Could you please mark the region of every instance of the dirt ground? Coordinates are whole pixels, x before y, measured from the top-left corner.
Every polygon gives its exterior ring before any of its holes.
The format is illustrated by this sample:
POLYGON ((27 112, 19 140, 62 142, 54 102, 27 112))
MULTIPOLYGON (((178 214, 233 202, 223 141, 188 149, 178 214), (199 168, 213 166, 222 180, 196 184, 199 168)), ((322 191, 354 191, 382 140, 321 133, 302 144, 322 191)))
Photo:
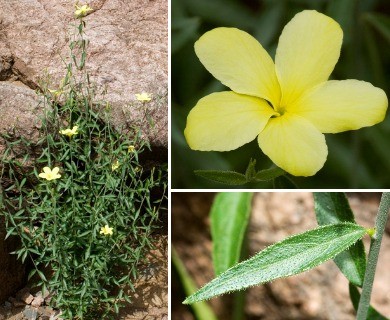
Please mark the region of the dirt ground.
MULTIPOLYGON (((269 284, 254 287, 246 291, 245 319, 280 320, 298 319, 302 320, 351 320, 355 318, 352 305, 349 298, 347 281, 332 261, 328 262, 312 270, 297 276, 277 280, 269 284)), ((211 259, 211 249, 210 228, 208 214, 215 193, 172 193, 172 242, 185 266, 199 287, 214 278, 211 259)), ((249 254, 251 256, 265 247, 290 235, 301 232, 316 226, 312 193, 288 193, 255 193, 248 236, 249 254)), ((386 316, 390 316, 390 275, 388 271, 390 263, 390 223, 388 223, 383 241, 372 296, 372 303, 377 310, 386 316)), ((348 197, 358 223, 366 227, 373 227, 380 198, 380 193, 348 193, 348 197)), ((181 304, 185 296, 177 276, 173 270, 172 279, 172 320, 191 320, 195 319, 189 308, 181 304)), ((232 294, 210 300, 210 304, 220 319, 231 319, 232 307, 232 294)), ((368 250, 368 239, 364 239, 367 252, 368 250)))
MULTIPOLYGON (((119 320, 168 320, 168 238, 165 232, 162 234, 158 234, 153 237, 155 249, 151 250, 147 255, 148 262, 140 268, 141 275, 135 284, 136 292, 131 294, 132 303, 124 306, 121 310, 117 318, 119 320)), ((3 305, 0 308, 0 320, 13 320, 32 319, 27 317, 22 313, 26 311, 26 306, 8 308, 3 305)), ((50 315, 55 319, 56 312, 49 307, 40 307, 38 310, 39 317, 36 319, 49 319, 50 315), (45 318, 44 315, 49 315, 45 318)), ((27 308, 32 309, 29 305, 27 308)))

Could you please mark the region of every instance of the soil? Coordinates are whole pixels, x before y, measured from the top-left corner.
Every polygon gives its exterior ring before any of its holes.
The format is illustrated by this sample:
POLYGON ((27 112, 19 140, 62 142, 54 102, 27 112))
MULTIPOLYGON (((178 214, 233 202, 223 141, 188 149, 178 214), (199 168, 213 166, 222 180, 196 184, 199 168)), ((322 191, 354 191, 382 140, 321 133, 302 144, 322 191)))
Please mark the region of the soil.
MULTIPOLYGON (((349 297, 347 281, 331 260, 314 269, 293 277, 280 279, 266 285, 254 287, 246 291, 245 319, 280 320, 292 319, 321 320, 353 320, 355 316, 349 297)), ((215 193, 172 193, 172 244, 198 287, 203 285, 214 278, 211 257, 210 223, 208 215, 215 193)), ((287 193, 258 193, 254 195, 252 212, 248 235, 249 256, 251 256, 265 247, 288 236, 313 228, 317 225, 315 218, 312 193, 285 192, 287 193)), ((390 316, 390 276, 387 271, 390 264, 390 222, 383 239, 373 290, 371 304, 384 315, 390 316)), ((348 193, 348 199, 359 224, 366 227, 373 227, 381 193, 348 193)), ((181 304, 185 297, 183 289, 174 270, 172 276, 172 320, 195 320, 190 308, 181 304)), ((231 319, 233 295, 226 295, 208 301, 219 319, 231 319)), ((367 253, 369 238, 364 240, 367 253)))

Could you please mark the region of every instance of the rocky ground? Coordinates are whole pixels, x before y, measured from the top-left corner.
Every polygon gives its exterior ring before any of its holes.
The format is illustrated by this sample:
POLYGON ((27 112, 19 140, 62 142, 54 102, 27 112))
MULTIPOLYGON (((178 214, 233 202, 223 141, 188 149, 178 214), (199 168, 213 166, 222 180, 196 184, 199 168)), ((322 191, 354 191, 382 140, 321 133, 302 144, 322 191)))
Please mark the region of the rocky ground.
MULTIPOLYGON (((300 275, 275 281, 266 285, 253 287, 247 291, 245 309, 246 319, 278 320, 282 319, 317 320, 352 320, 356 318, 349 298, 347 281, 332 261, 328 262, 312 270, 300 275)), ((209 193, 173 193, 172 198, 172 237, 173 245, 196 283, 199 287, 214 278, 211 261, 211 244, 208 214, 214 194, 209 193)), ((249 255, 253 255, 265 247, 290 235, 315 227, 314 204, 311 193, 280 193, 259 193, 255 195, 248 236, 249 255)), ((373 290, 372 303, 381 313, 390 317, 390 293, 389 289, 390 277, 388 270, 390 263, 390 224, 389 222, 383 241, 373 290)), ((380 197, 377 193, 353 193, 348 195, 351 206, 355 213, 358 223, 367 227, 373 226, 380 197)), ((174 272, 172 278, 172 320, 193 320, 194 316, 188 308, 180 303, 186 298, 174 272)), ((231 319, 232 305, 232 294, 210 300, 211 305, 220 319, 231 319)), ((367 238, 365 239, 366 252, 368 248, 367 238)))
MULTIPOLYGON (((143 133, 153 146, 167 149, 168 139, 167 130, 168 112, 167 103, 168 81, 168 0, 138 0, 134 1, 114 0, 92 0, 78 3, 88 3, 93 10, 84 19, 86 23, 85 36, 89 42, 86 68, 90 75, 90 81, 98 86, 97 99, 103 98, 111 104, 112 121, 117 127, 138 126, 142 128, 143 133), (150 92, 153 98, 147 105, 137 103, 135 93, 150 92)), ((28 137, 35 129, 35 119, 38 112, 34 98, 34 91, 40 87, 40 81, 47 73, 51 79, 51 88, 58 88, 60 81, 64 76, 67 58, 69 54, 69 44, 79 22, 74 16, 74 1, 64 0, 20 0, 16 1, 0 0, 0 131, 16 126, 22 128, 28 137)))
MULTIPOLYGON (((117 318, 119 320, 141 320, 168 319, 168 240, 166 235, 155 236, 154 244, 156 248, 148 253, 148 263, 141 267, 141 275, 135 284, 136 290, 132 295, 132 303, 124 306, 121 310, 117 318)), ((0 306, 0 320, 61 320, 61 312, 49 306, 51 295, 42 293, 41 291, 35 292, 27 287, 25 287, 14 296, 9 298, 4 304, 0 306)))

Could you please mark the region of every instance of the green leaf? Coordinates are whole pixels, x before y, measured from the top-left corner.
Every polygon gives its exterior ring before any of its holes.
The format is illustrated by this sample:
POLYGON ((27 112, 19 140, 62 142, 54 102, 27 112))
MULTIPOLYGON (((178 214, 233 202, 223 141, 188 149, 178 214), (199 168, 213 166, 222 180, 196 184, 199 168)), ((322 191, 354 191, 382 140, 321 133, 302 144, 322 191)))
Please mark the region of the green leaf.
MULTIPOLYGON (((193 294, 198 289, 188 273, 184 265, 177 254, 174 248, 172 248, 172 261, 175 268, 179 276, 184 289, 187 295, 193 294)), ((200 302, 192 305, 192 308, 196 316, 196 319, 200 319, 217 320, 217 318, 208 304, 204 302, 200 302)))
POLYGON ((213 242, 213 262, 216 275, 217 275, 223 272, 233 265, 239 262, 241 254, 241 249, 250 215, 251 209, 251 204, 253 193, 246 192, 240 193, 229 193, 228 192, 218 194, 215 199, 211 211, 211 231, 213 242))
POLYGON ((183 303, 188 304, 207 299, 229 292, 244 289, 256 285, 268 282, 280 278, 297 274, 313 268, 328 260, 333 258, 338 254, 344 251, 367 233, 366 229, 358 225, 350 223, 342 223, 323 226, 317 228, 297 235, 292 236, 268 247, 251 258, 234 266, 223 273, 202 288, 194 294, 187 298, 183 303))
POLYGON ((267 181, 272 180, 285 174, 286 172, 282 169, 278 167, 273 167, 271 168, 259 171, 255 176, 255 180, 260 181, 267 181))
MULTIPOLYGON (((324 225, 345 222, 355 223, 354 216, 347 199, 344 193, 326 192, 317 192, 319 193, 314 193, 315 211, 319 225, 324 225)), ((341 271, 351 283, 360 287, 362 286, 366 265, 366 257, 363 242, 359 240, 347 250, 335 257, 334 261, 341 271)))
POLYGON ((314 192, 315 210, 317 220, 320 225, 332 224, 342 222, 348 222, 355 223, 354 215, 350 207, 347 199, 344 193, 334 192, 314 192))
POLYGON ((245 175, 242 174, 234 171, 228 171, 208 170, 196 170, 193 172, 197 175, 212 181, 230 185, 242 185, 246 183, 247 181, 245 175))
MULTIPOLYGON (((350 283, 349 286, 349 292, 352 303, 355 310, 356 311, 357 311, 360 299, 360 294, 358 290, 354 285, 350 283)), ((382 315, 378 312, 371 306, 370 305, 367 315, 367 319, 370 320, 389 320, 388 318, 382 315)))
POLYGON ((256 164, 256 160, 254 159, 250 159, 250 160, 245 173, 246 180, 249 181, 256 175, 256 170, 255 168, 256 164))
POLYGON ((39 276, 42 281, 47 282, 47 280, 43 272, 37 269, 37 272, 39 276))

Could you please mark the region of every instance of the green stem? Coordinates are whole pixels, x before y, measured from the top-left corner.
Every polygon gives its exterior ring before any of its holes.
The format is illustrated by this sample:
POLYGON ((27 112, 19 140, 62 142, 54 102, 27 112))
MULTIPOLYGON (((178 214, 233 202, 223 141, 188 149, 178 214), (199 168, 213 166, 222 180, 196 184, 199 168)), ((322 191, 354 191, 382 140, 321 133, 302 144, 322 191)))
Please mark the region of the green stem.
POLYGON ((389 215, 390 209, 390 192, 384 192, 381 199, 376 220, 376 232, 373 238, 372 236, 365 275, 363 283, 362 292, 357 313, 357 320, 366 320, 368 311, 370 304, 370 300, 374 278, 382 239, 386 224, 389 215))

